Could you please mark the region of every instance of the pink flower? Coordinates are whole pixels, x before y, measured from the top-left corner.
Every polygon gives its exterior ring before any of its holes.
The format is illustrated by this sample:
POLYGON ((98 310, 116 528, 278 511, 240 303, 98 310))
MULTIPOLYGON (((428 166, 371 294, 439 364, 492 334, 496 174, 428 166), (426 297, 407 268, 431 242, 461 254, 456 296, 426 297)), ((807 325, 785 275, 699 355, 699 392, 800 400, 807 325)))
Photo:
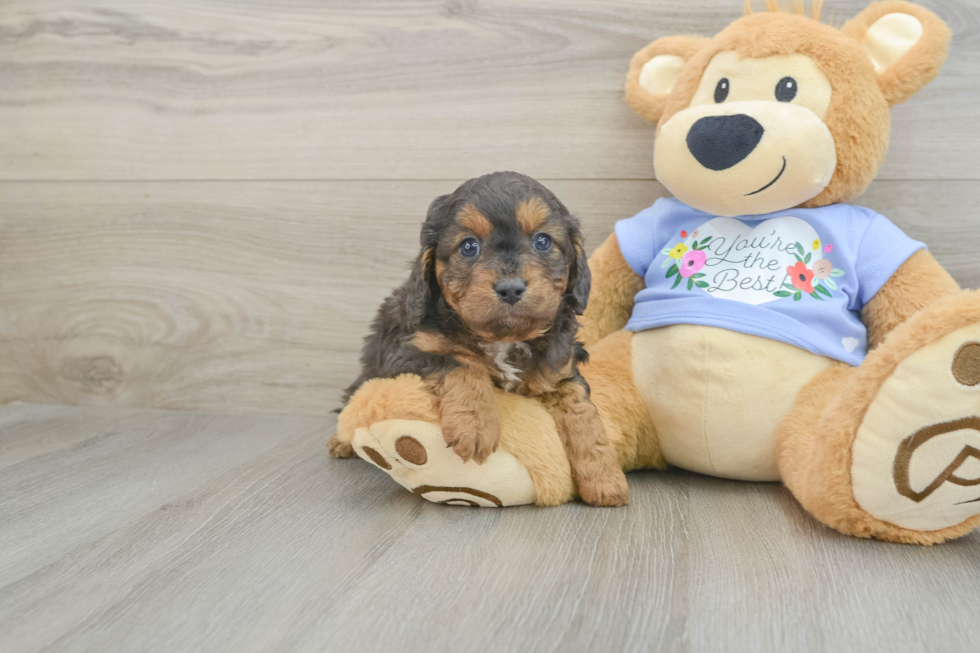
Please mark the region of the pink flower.
POLYGON ((704 251, 700 250, 690 250, 684 254, 680 261, 679 268, 680 275, 685 278, 689 277, 703 268, 706 261, 706 255, 704 251))
POLYGON ((813 264, 813 270, 815 278, 823 280, 831 276, 833 269, 833 267, 831 263, 825 259, 820 259, 813 264))
POLYGON ((827 244, 824 248, 823 252, 824 251, 826 253, 830 253, 833 249, 833 244, 827 244))
POLYGON ((691 237, 696 240, 699 236, 700 233, 698 229, 696 229, 691 233, 691 237))

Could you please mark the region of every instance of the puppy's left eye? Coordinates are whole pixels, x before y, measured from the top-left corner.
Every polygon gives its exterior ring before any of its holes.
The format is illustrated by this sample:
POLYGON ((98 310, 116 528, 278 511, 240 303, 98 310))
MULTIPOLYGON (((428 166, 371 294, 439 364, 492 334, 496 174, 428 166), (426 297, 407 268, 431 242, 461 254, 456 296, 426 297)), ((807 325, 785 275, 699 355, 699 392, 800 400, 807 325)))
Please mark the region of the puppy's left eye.
POLYGON ((550 236, 544 233, 539 233, 534 236, 533 246, 537 250, 542 251, 546 251, 550 249, 552 245, 552 240, 550 236))
POLYGON ((462 256, 468 258, 476 256, 480 250, 479 242, 475 238, 469 237, 462 240, 459 246, 459 250, 462 256))

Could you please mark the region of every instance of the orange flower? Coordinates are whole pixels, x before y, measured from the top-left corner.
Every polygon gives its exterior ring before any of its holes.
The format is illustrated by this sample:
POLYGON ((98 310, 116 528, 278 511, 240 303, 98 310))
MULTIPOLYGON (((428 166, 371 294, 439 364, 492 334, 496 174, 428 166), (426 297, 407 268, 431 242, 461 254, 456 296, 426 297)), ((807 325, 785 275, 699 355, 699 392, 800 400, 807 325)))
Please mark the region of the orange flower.
POLYGON ((814 275, 813 271, 809 270, 803 262, 797 262, 796 264, 787 268, 787 273, 790 277, 791 282, 794 287, 807 293, 813 293, 814 289, 811 282, 814 275))

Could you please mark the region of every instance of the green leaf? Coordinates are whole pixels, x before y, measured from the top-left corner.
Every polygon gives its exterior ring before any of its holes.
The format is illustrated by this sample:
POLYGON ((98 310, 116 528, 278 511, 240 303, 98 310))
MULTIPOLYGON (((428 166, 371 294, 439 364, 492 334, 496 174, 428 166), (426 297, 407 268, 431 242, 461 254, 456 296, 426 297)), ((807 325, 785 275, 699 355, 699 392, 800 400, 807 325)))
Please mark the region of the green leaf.
POLYGON ((672 248, 668 247, 663 248, 660 253, 664 255, 668 255, 672 248))
POLYGON ((704 248, 708 242, 712 239, 712 236, 708 236, 701 241, 701 247, 704 248))
POLYGON ((689 291, 693 289, 694 282, 694 278, 689 278, 688 281, 687 288, 689 291))
POLYGON ((682 279, 683 278, 679 275, 678 275, 675 280, 674 284, 672 285, 671 289, 675 289, 680 283, 682 279))
POLYGON ((796 287, 788 283, 783 283, 783 287, 787 288, 792 292, 790 293, 794 293, 797 291, 796 287))
POLYGON ((801 243, 797 242, 796 242, 795 246, 798 251, 799 251, 800 255, 803 255, 805 250, 804 249, 801 243))
POLYGON ((669 278, 678 273, 679 270, 676 264, 671 266, 671 267, 668 271, 665 278, 669 278))
POLYGON ((840 277, 845 275, 846 273, 844 270, 835 268, 831 273, 831 277, 840 277))
POLYGON ((818 283, 815 287, 815 290, 820 293, 822 293, 828 297, 832 297, 831 293, 822 285, 818 283))
POLYGON ((695 273, 695 274, 691 276, 696 279, 699 278, 706 276, 706 274, 704 273, 699 273, 695 273))
POLYGON ((820 301, 824 301, 824 299, 816 292, 812 293, 809 293, 811 297, 820 301))
POLYGON ((800 301, 801 297, 802 297, 802 293, 801 291, 797 291, 793 296, 793 300, 796 301, 800 301))
POLYGON ((773 294, 778 297, 783 298, 791 296, 794 293, 791 293, 787 291, 777 291, 773 294))
POLYGON ((823 280, 823 284, 824 283, 832 290, 837 290, 838 288, 837 284, 830 278, 828 278, 823 280))
POLYGON ((697 281, 696 280, 695 285, 700 288, 706 288, 710 285, 707 282, 703 281, 697 281))
POLYGON ((807 264, 810 262, 811 258, 811 253, 807 253, 803 261, 806 265, 807 264))
POLYGON ((694 240, 692 244, 692 249, 696 250, 699 249, 697 240, 694 240))
POLYGON ((800 262, 804 262, 802 258, 798 255, 794 253, 793 255, 799 263, 800 262))
POLYGON ((661 267, 661 268, 665 268, 673 263, 672 259, 668 257, 662 262, 661 267))

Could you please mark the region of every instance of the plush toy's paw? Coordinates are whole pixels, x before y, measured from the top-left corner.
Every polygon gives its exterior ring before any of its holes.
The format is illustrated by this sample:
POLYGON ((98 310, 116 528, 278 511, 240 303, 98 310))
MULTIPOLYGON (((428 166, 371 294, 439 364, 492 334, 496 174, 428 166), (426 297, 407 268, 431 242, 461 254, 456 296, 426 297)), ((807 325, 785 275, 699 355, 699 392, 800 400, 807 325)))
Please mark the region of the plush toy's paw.
POLYGON ((960 524, 980 513, 980 325, 975 324, 957 330, 914 351, 900 362, 878 391, 857 432, 852 451, 851 473, 854 497, 861 508, 876 518, 910 530, 935 531, 960 524))
POLYGON ((473 461, 464 462, 452 449, 447 447, 440 427, 430 422, 414 420, 392 419, 373 423, 368 427, 357 428, 351 443, 357 455, 388 473, 394 480, 410 491, 432 502, 455 505, 495 507, 535 503, 537 493, 527 470, 511 453, 501 450, 491 453, 481 465, 473 461))
POLYGON ((630 496, 628 484, 624 473, 617 468, 609 477, 584 479, 579 480, 578 487, 580 495, 585 502, 593 506, 606 507, 618 507, 628 505, 630 496))

